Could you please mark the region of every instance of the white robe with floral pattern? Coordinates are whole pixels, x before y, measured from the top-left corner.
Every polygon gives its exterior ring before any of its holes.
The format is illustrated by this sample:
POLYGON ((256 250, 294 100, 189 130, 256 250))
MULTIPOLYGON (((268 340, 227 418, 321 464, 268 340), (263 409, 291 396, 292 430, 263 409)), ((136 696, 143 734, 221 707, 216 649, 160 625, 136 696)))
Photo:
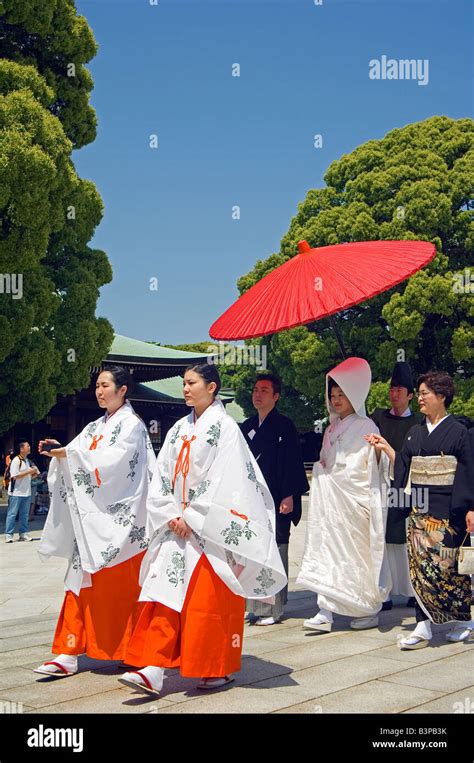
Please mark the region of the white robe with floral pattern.
POLYGON ((286 585, 287 580, 275 540, 273 500, 256 461, 251 453, 237 424, 226 412, 220 400, 216 399, 195 422, 193 409, 188 416, 178 421, 168 433, 159 455, 148 498, 148 531, 151 541, 142 564, 140 579, 142 587, 140 600, 159 602, 179 612, 182 608, 191 577, 202 553, 206 555, 215 572, 233 592, 243 597, 266 599, 271 598, 286 585), (189 466, 183 499, 183 475, 180 471, 173 485, 176 463, 183 445, 183 437, 190 439, 189 466), (193 530, 188 539, 181 539, 169 529, 168 522, 182 516, 193 530))
POLYGON ((120 564, 146 549, 148 542, 146 534, 146 502, 149 485, 156 461, 146 427, 128 401, 110 417, 103 416, 90 424, 66 447, 67 458, 53 458, 48 475, 48 484, 51 495, 51 503, 38 551, 43 561, 52 556, 64 557, 70 561, 64 582, 66 589, 78 594, 81 588, 91 586, 90 575, 104 568, 120 564))

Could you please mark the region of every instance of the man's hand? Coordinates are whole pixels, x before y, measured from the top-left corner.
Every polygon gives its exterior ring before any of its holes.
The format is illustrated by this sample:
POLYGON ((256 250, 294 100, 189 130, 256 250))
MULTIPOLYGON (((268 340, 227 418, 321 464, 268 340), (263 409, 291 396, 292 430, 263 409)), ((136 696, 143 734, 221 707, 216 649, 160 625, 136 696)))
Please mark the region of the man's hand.
POLYGON ((36 465, 33 465, 33 466, 21 471, 16 475, 12 478, 16 480, 20 480, 28 476, 35 477, 39 475, 41 473, 36 465))
POLYGON ((294 507, 293 502, 293 498, 292 496, 288 496, 281 501, 280 508, 279 510, 281 514, 288 514, 292 512, 294 507))
POLYGON ((169 521, 168 525, 173 532, 181 538, 185 539, 190 536, 192 531, 190 527, 186 523, 182 517, 169 521))

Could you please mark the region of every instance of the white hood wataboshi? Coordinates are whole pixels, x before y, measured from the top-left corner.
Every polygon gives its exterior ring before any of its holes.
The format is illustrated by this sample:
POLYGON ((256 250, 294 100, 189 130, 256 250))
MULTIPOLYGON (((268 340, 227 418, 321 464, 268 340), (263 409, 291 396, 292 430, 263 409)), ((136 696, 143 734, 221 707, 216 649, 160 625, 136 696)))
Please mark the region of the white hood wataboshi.
POLYGON ((341 389, 347 397, 352 405, 356 414, 364 418, 368 418, 365 408, 365 402, 370 390, 371 380, 371 369, 367 361, 361 358, 355 357, 350 357, 343 361, 326 375, 326 403, 331 423, 339 417, 331 403, 328 394, 328 380, 330 376, 341 389))

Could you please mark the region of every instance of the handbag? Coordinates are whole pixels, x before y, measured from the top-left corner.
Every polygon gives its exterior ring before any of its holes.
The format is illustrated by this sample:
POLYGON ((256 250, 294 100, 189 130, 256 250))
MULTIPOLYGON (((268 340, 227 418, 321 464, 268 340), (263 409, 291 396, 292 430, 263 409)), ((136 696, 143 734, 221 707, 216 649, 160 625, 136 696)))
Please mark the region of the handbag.
POLYGON ((463 546, 469 534, 469 531, 464 538, 463 543, 459 548, 458 553, 458 574, 474 575, 474 547, 463 546))

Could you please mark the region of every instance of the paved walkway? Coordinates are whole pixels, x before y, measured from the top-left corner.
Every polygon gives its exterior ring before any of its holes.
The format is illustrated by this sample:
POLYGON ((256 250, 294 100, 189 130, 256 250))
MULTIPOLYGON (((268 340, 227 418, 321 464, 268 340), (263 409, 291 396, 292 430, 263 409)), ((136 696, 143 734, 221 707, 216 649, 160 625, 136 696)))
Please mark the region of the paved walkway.
MULTIPOLYGON (((54 559, 42 564, 36 551, 43 521, 38 518, 29 525, 36 542, 6 544, 0 535, 1 612, 0 629, 0 702, 25 713, 73 713, 77 712, 142 713, 232 713, 247 712, 270 713, 438 713, 471 712, 474 705, 474 645, 447 643, 443 637, 448 627, 435 627, 435 637, 430 647, 412 652, 400 652, 396 644, 396 637, 411 630, 414 622, 413 610, 400 606, 381 614, 379 628, 360 632, 348 630, 348 618, 338 617, 333 633, 321 635, 303 632, 302 621, 316 612, 316 596, 294 585, 303 548, 305 528, 304 519, 293 533, 291 546, 290 593, 286 619, 280 624, 268 627, 245 626, 242 668, 232 687, 208 695, 195 689, 196 680, 182 678, 176 670, 167 671, 162 697, 155 700, 119 684, 117 678, 125 669, 117 662, 96 661, 80 657, 80 674, 67 679, 41 678, 30 670, 51 656, 50 647, 63 596, 64 560, 54 559)), ((5 508, 0 508, 0 532, 4 531, 5 508)))

